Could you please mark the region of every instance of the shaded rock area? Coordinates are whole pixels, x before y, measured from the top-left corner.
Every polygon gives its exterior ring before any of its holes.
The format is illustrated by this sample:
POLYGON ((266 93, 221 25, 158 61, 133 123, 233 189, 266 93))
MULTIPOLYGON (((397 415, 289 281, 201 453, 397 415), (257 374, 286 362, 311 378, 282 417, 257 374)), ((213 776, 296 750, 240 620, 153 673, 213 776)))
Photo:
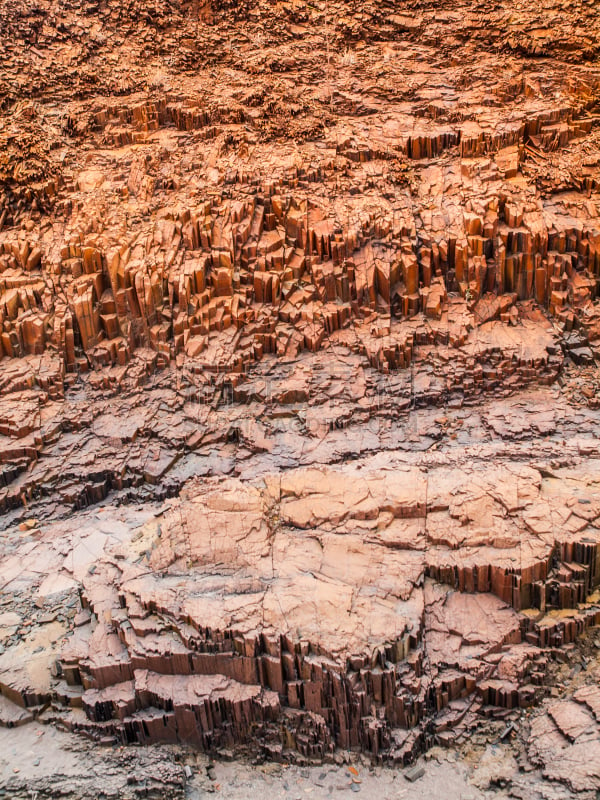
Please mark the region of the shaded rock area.
POLYGON ((0 2, 0 387, 0 752, 0 797, 98 797, 98 780, 106 797, 198 797, 222 791, 286 797, 361 792, 367 797, 436 796, 595 800, 600 788, 600 372, 600 8, 596 2, 320 2, 73 1, 0 2), (244 774, 243 757, 265 768, 244 774))

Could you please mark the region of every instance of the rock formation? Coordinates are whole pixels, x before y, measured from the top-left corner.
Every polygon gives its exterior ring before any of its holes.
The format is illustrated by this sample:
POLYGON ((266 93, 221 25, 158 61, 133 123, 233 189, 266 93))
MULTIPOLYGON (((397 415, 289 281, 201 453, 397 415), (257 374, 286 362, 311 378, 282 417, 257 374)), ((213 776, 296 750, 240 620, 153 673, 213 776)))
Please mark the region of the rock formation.
POLYGON ((276 760, 332 758, 337 749, 362 751, 381 761, 405 765, 432 746, 460 743, 483 723, 539 706, 522 751, 542 776, 575 793, 600 787, 599 771, 588 764, 598 745, 597 698, 590 683, 568 698, 556 694, 555 670, 600 622, 600 453, 598 444, 600 328, 600 12, 597 3, 366 2, 202 3, 14 1, 0 11, 0 336, 0 584, 7 600, 0 618, 0 719, 11 726, 39 716, 102 742, 190 744, 209 753, 246 751, 276 760))

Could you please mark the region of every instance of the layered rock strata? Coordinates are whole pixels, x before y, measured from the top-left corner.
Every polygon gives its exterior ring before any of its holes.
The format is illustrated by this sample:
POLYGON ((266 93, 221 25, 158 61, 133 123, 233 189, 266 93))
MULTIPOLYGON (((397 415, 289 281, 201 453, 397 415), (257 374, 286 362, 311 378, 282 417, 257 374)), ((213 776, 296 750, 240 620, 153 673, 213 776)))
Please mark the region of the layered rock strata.
MULTIPOLYGON (((448 62, 456 11, 423 9, 409 25, 409 17, 360 9, 367 42, 347 29, 339 9, 262 7, 251 13, 261 44, 255 44, 239 11, 219 6, 210 11, 174 4, 170 25, 155 11, 138 19, 148 58, 151 38, 166 47, 177 25, 183 51, 202 65, 199 73, 184 61, 175 69, 154 56, 142 64, 120 39, 111 46, 98 32, 81 79, 94 70, 107 81, 108 94, 83 88, 69 72, 57 70, 52 95, 23 84, 19 103, 8 104, 3 116, 2 210, 0 227, 1 353, 10 357, 57 352, 67 372, 127 363, 137 348, 152 348, 165 363, 183 352, 207 368, 241 372, 268 353, 291 357, 303 350, 318 351, 335 333, 345 330, 381 369, 407 367, 418 343, 403 321, 423 314, 426 320, 454 319, 453 295, 465 297, 475 326, 493 317, 514 323, 516 300, 533 299, 567 331, 575 327, 593 342, 599 335, 596 300, 600 261, 597 112, 600 81, 594 63, 596 10, 587 8, 586 36, 568 28, 572 50, 535 24, 537 8, 525 7, 516 40, 499 33, 506 20, 502 8, 490 9, 490 40, 507 51, 505 72, 499 77, 493 50, 481 50, 476 25, 460 44, 460 60, 448 62), (124 67, 132 87, 117 90, 106 72, 106 59, 124 67), (213 348, 235 338, 235 357, 226 366, 213 358, 213 348), (553 173, 557 152, 566 164, 559 177, 553 173), (532 45, 517 44, 530 23, 532 45), (539 65, 533 55, 555 56, 539 65), (207 45, 216 60, 211 75, 207 45), (400 332, 389 345, 390 326, 400 332), (65 98, 76 81, 76 98, 65 98)), ((38 77, 39 66, 58 53, 74 68, 83 55, 71 42, 82 26, 110 24, 129 36, 123 9, 74 9, 59 26, 50 2, 33 14, 17 6, 11 26, 16 42, 34 36, 37 42, 20 71, 38 77)), ((19 81, 9 47, 3 73, 19 81)))
MULTIPOLYGON (((39 718, 108 744, 183 743, 213 754, 246 751, 276 760, 331 758, 338 747, 403 765, 431 746, 463 741, 485 720, 510 720, 543 701, 522 741, 531 766, 575 793, 600 786, 596 767, 598 699, 590 683, 561 698, 555 673, 600 621, 599 299, 600 262, 599 11, 595 3, 418 3, 142 3, 0 4, 0 211, 0 723, 13 726, 39 718)), ((180 792, 181 769, 168 778, 180 792)))
POLYGON ((41 596, 81 585, 78 617, 70 637, 44 658, 57 658, 57 679, 49 684, 23 669, 17 650, 0 657, 0 681, 5 698, 32 710, 51 701, 63 707, 62 719, 74 729, 104 740, 189 743, 210 752, 243 745, 280 759, 294 750, 309 758, 329 756, 334 747, 368 750, 376 757, 406 763, 433 743, 450 744, 482 716, 503 714, 538 703, 549 691, 548 668, 552 660, 600 620, 597 522, 600 510, 597 481, 589 480, 590 460, 582 467, 538 469, 516 462, 459 471, 447 456, 410 467, 403 456, 391 455, 384 466, 376 455, 353 466, 300 468, 255 480, 213 479, 191 482, 168 508, 152 516, 132 535, 127 522, 90 520, 66 549, 57 536, 66 524, 52 523, 29 551, 33 571, 55 564, 70 577, 42 584, 41 596))

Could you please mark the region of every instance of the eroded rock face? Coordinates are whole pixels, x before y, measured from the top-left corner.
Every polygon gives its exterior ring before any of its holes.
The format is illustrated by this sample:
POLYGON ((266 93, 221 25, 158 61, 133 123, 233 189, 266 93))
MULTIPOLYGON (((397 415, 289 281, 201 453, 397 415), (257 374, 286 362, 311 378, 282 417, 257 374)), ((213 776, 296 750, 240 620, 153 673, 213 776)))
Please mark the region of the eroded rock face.
MULTIPOLYGON (((259 745, 273 757, 292 746, 306 757, 327 756, 334 746, 366 749, 376 756, 405 763, 434 741, 449 743, 485 709, 526 708, 544 696, 549 655, 600 621, 600 609, 589 596, 596 588, 597 517, 600 512, 600 488, 587 477, 584 498, 581 472, 561 469, 549 475, 519 463, 485 464, 459 471, 447 461, 411 467, 397 454, 383 467, 377 457, 338 467, 301 468, 250 480, 212 478, 188 482, 180 497, 130 536, 126 524, 91 522, 62 565, 81 585, 82 615, 74 631, 57 653, 65 688, 41 687, 19 667, 19 649, 0 657, 3 691, 16 702, 29 707, 56 695, 83 709, 88 720, 66 713, 74 729, 127 742, 190 742, 209 751, 238 744, 259 745), (574 547, 580 554, 577 569, 571 559, 574 547)), ((62 523, 54 523, 31 550, 30 563, 51 562, 62 523)), ((68 585, 39 587, 51 595, 68 585)))
POLYGON ((596 687, 589 686, 578 690, 574 695, 572 700, 563 700, 550 705, 547 714, 538 716, 531 725, 529 752, 533 762, 542 766, 545 775, 551 779, 566 783, 576 793, 600 788, 600 772, 598 768, 598 760, 600 743, 597 720, 599 693, 596 687))
MULTIPOLYGON (((101 390, 93 390, 80 435, 62 431, 40 446, 57 473, 47 484, 49 494, 6 513, 0 577, 7 600, 0 682, 7 704, 3 718, 24 721, 51 701, 61 722, 100 741, 186 743, 210 752, 242 746, 272 758, 328 758, 336 747, 361 749, 380 759, 406 764, 435 742, 448 746, 486 717, 508 715, 542 701, 552 685, 551 668, 555 658, 568 658, 573 643, 600 621, 596 590, 599 513, 597 410, 572 404, 565 394, 544 387, 472 407, 414 410, 395 420, 385 399, 377 410, 379 425, 371 431, 351 416, 346 428, 277 427, 282 410, 293 418, 306 404, 271 403, 246 427, 248 406, 232 403, 207 412, 194 450, 172 440, 178 458, 154 484, 138 483, 147 505, 131 505, 132 491, 107 487, 102 507, 67 508, 69 465, 77 457, 91 474, 104 461, 129 465, 139 450, 149 464, 161 463, 162 438, 148 439, 153 424, 166 424, 154 402, 178 404, 175 389, 150 389, 148 405, 128 391, 115 398, 124 422, 113 424, 101 390), (170 480, 177 496, 156 506, 170 480), (204 477, 188 477, 203 464, 204 477)), ((336 392, 336 378, 320 376, 323 396, 336 392)), ((312 405, 313 419, 325 421, 329 403, 312 405)), ((536 765, 553 759, 530 751, 536 765)), ((25 474, 31 480, 40 466, 35 461, 25 474)), ((289 378, 298 386, 298 364, 289 378)), ((249 383, 261 392, 259 374, 249 383)))
POLYGON ((377 759, 406 764, 433 744, 451 745, 486 719, 504 719, 542 702, 521 745, 539 775, 575 793, 597 788, 597 698, 591 684, 549 699, 556 663, 572 657, 577 640, 600 622, 600 474, 598 372, 600 244, 599 13, 595 3, 465 4, 271 3, 71 4, 42 0, 34 7, 18 2, 0 9, 7 33, 0 43, 0 386, 0 585, 6 596, 0 616, 0 720, 13 726, 40 715, 105 743, 186 743, 211 753, 237 746, 273 759, 330 757, 336 748, 362 750, 377 759))
MULTIPOLYGON (((127 363, 138 348, 150 347, 164 363, 185 352, 202 369, 239 373, 268 353, 290 357, 339 343, 350 344, 382 370, 407 367, 418 347, 439 342, 454 348, 464 343, 469 330, 493 319, 517 322, 516 302, 532 298, 568 331, 577 326, 585 335, 570 348, 582 362, 593 358, 587 340, 597 339, 596 279, 600 269, 597 110, 597 9, 586 4, 564 16, 560 2, 542 11, 526 3, 515 21, 503 6, 487 8, 486 37, 468 3, 417 11, 346 5, 236 7, 175 3, 168 11, 74 6, 60 23, 52 1, 31 9, 18 5, 13 9, 3 71, 9 90, 3 116, 2 200, 0 244, 2 353, 10 357, 57 352, 67 372, 127 363), (421 316, 433 327, 420 334, 409 321, 421 316), (82 45, 82 30, 90 31, 91 42, 82 45), (53 86, 45 77, 51 61, 53 86), (497 48, 504 50, 499 73, 497 48)), ((465 382, 480 380, 469 360, 462 366, 465 382)))

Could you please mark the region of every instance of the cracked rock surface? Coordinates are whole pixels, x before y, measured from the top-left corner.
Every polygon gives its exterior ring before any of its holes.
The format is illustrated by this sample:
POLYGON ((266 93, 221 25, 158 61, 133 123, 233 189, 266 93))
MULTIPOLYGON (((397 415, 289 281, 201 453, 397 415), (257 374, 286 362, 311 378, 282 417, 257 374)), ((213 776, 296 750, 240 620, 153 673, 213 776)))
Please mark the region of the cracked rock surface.
POLYGON ((531 2, 294 2, 0 0, 0 377, 0 729, 10 757, 0 758, 0 797, 96 797, 101 775, 105 797, 194 797, 243 785, 247 796, 360 791, 372 797, 400 796, 396 776, 424 797, 445 791, 461 798, 593 799, 600 788, 600 636, 600 299, 600 10, 593 0, 531 2), (265 767, 244 773, 243 756, 265 767))

